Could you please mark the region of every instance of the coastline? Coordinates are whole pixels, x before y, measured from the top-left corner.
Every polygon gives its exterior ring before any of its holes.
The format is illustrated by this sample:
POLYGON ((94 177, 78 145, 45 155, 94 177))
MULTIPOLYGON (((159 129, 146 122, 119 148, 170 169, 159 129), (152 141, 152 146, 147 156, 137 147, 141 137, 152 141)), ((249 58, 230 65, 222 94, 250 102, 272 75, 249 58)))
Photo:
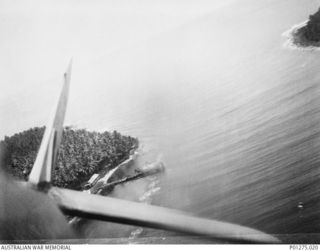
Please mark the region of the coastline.
POLYGON ((104 186, 108 184, 110 180, 114 178, 117 174, 117 171, 121 170, 123 172, 122 176, 128 176, 129 174, 130 173, 126 173, 123 169, 127 169, 131 167, 134 163, 135 159, 138 157, 139 153, 139 148, 135 148, 137 149, 132 149, 134 150, 132 154, 130 154, 128 158, 123 160, 121 163, 112 169, 108 169, 108 166, 106 166, 95 180, 95 181, 91 188, 82 191, 85 192, 94 194, 98 194, 101 192, 100 189, 103 189, 104 186))
MULTIPOLYGON (((130 157, 135 150, 139 148, 139 143, 138 139, 128 136, 122 135, 116 131, 99 133, 94 131, 91 132, 84 129, 73 129, 67 126, 64 130, 64 138, 59 150, 59 155, 55 166, 52 171, 52 184, 56 186, 77 190, 83 190, 85 185, 93 174, 101 174, 98 176, 103 176, 108 172, 130 157)), ((2 168, 9 174, 19 180, 27 180, 32 167, 35 161, 36 157, 43 135, 44 127, 35 127, 4 138, 0 143, 0 152, 2 153, 3 163, 2 168)))
MULTIPOLYGON (((150 164, 145 165, 141 168, 136 166, 135 160, 141 155, 143 150, 142 151, 140 147, 133 149, 128 158, 124 159, 121 163, 114 168, 110 170, 107 165, 104 169, 95 180, 94 184, 88 189, 83 189, 82 192, 92 194, 96 194, 102 196, 109 196, 117 185, 126 183, 147 177, 156 175, 165 171, 164 164, 159 160, 154 162, 150 164)), ((150 181, 147 191, 143 191, 145 192, 139 196, 139 201, 145 203, 149 203, 148 198, 160 190, 159 185, 157 178, 153 177, 150 181)), ((87 224, 88 220, 80 217, 75 216, 70 218, 67 215, 68 222, 75 229, 80 232, 82 232, 83 227, 87 224)), ((128 237, 130 240, 135 238, 142 233, 143 230, 140 226, 132 231, 128 237)))
POLYGON ((314 42, 310 41, 305 38, 303 33, 303 29, 306 25, 308 21, 309 20, 306 20, 298 24, 293 25, 290 29, 282 33, 282 36, 286 38, 286 40, 282 46, 286 49, 297 50, 316 51, 320 51, 320 42, 314 42))
MULTIPOLYGON (((82 189, 82 192, 85 192, 91 194, 99 194, 105 185, 106 186, 108 183, 109 179, 111 179, 116 172, 118 170, 122 167, 129 168, 133 162, 137 157, 139 153, 139 151, 138 153, 139 147, 131 150, 134 150, 132 154, 130 154, 128 158, 124 160, 118 165, 112 169, 109 169, 109 164, 108 166, 105 162, 104 166, 93 183, 93 185, 88 189, 82 189)), ((74 226, 78 224, 86 222, 85 221, 85 220, 79 217, 76 216, 74 217, 69 218, 68 223, 74 226)), ((95 175, 94 173, 88 180, 87 183, 91 178, 91 177, 95 175)), ((107 194, 102 195, 107 197, 107 194)))

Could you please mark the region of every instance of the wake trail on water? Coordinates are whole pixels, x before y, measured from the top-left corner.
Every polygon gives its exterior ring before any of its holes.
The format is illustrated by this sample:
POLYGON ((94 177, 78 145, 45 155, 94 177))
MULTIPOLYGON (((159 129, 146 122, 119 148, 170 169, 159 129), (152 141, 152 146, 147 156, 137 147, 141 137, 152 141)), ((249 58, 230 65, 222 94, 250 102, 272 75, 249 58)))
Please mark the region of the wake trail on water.
MULTIPOLYGON (((148 183, 144 192, 138 199, 139 202, 147 204, 151 204, 153 201, 153 196, 160 192, 161 189, 160 182, 158 175, 153 175, 155 176, 150 176, 145 178, 145 179, 148 183)), ((130 232, 129 239, 129 240, 133 240, 137 238, 143 233, 143 227, 139 227, 130 232)), ((155 164, 160 162, 162 158, 162 154, 159 154, 154 162, 146 164, 142 166, 141 170, 144 170, 148 168, 148 166, 155 164)))

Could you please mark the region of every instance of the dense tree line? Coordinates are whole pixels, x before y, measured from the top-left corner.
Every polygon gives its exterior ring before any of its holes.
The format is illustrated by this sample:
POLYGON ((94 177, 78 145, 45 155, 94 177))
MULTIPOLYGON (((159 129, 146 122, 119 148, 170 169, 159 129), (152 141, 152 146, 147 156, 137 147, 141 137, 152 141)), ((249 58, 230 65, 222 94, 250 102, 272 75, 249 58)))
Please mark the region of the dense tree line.
POLYGON ((304 27, 303 28, 303 32, 306 39, 313 42, 319 42, 320 40, 320 7, 319 10, 317 12, 310 16, 306 26, 304 27))
MULTIPOLYGON (((84 129, 78 130, 70 128, 65 128, 63 134, 62 142, 59 150, 57 163, 52 173, 53 184, 56 186, 70 188, 79 190, 82 183, 88 180, 94 173, 98 172, 103 168, 107 168, 111 169, 117 165, 129 156, 131 150, 138 147, 138 140, 129 136, 124 136, 115 131, 111 133, 107 132, 100 133, 98 132, 90 132, 84 129)), ((36 127, 6 138, 0 142, 0 148, 5 170, 17 178, 27 180, 29 174, 33 166, 41 141, 44 131, 44 127, 36 127)))

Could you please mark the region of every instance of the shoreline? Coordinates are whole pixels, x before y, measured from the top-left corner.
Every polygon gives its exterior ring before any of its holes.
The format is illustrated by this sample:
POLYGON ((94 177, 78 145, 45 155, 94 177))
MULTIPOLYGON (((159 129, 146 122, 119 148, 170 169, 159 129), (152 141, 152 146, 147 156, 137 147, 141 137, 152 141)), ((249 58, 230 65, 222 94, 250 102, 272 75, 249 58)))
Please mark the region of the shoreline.
MULTIPOLYGON (((110 192, 111 194, 116 185, 118 185, 133 181, 150 176, 152 176, 165 171, 165 168, 163 162, 159 161, 154 162, 146 166, 149 168, 143 169, 135 167, 135 162, 141 153, 140 147, 137 148, 134 148, 128 158, 123 160, 121 163, 111 170, 106 167, 102 172, 103 174, 100 173, 98 177, 96 177, 93 185, 88 189, 83 189, 82 192, 104 196, 109 196, 110 192)), ((68 223, 81 232, 82 227, 87 223, 87 219, 76 216, 68 219, 68 223)))
POLYGON ((306 25, 308 21, 309 20, 306 20, 298 24, 293 25, 291 28, 286 31, 282 33, 282 36, 286 38, 286 40, 282 46, 286 49, 296 50, 315 51, 320 51, 320 42, 314 42, 310 41, 305 38, 303 33, 303 29, 306 25))
MULTIPOLYGON (((108 166, 106 166, 104 170, 102 170, 98 177, 95 180, 93 185, 88 189, 84 189, 83 192, 87 192, 91 194, 99 194, 101 189, 108 184, 109 180, 113 178, 117 171, 121 169, 121 168, 125 168, 125 169, 129 168, 133 165, 136 158, 138 157, 139 153, 139 148, 135 148, 137 149, 131 149, 135 151, 131 154, 130 154, 128 158, 123 160, 122 162, 112 169, 108 171, 108 166)), ((126 176, 129 175, 125 173, 122 175, 126 176)))
MULTIPOLYGON (((139 153, 139 151, 138 153, 139 147, 137 149, 131 149, 135 151, 131 154, 130 154, 128 158, 124 160, 118 165, 112 169, 108 169, 109 165, 105 164, 105 167, 98 173, 98 177, 94 180, 93 185, 88 189, 83 188, 81 191, 86 193, 93 194, 99 194, 102 189, 107 185, 108 185, 108 181, 119 168, 125 166, 128 168, 131 166, 128 167, 129 164, 133 164, 133 162, 137 157, 139 153)), ((80 227, 75 225, 83 223, 82 224, 86 221, 85 220, 77 216, 73 216, 75 217, 69 218, 68 223, 73 226, 77 228, 80 227)), ((86 181, 88 182, 95 174, 94 174, 86 181)), ((107 195, 102 195, 105 196, 107 195)))
MULTIPOLYGON (((106 131, 102 133, 80 129, 73 129, 70 127, 65 127, 63 132, 64 134, 64 139, 59 149, 59 155, 56 163, 52 171, 52 184, 58 187, 62 187, 77 190, 83 190, 88 182, 88 180, 92 178, 93 174, 97 174, 101 177, 124 161, 127 160, 134 151, 139 148, 139 142, 137 138, 123 135, 116 131, 110 132, 106 131)), ((27 180, 36 158, 38 150, 40 146, 45 126, 41 127, 35 127, 16 133, 12 136, 0 141, 0 151, 3 155, 3 170, 18 180, 27 180)))

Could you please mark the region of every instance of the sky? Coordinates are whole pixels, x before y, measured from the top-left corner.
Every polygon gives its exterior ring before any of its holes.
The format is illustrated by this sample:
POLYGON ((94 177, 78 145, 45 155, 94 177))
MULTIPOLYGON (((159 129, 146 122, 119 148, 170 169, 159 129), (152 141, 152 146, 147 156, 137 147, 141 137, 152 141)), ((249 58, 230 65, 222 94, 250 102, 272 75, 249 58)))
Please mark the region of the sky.
MULTIPOLYGON (((128 55, 121 60, 131 60, 131 66, 140 59, 134 54, 135 46, 141 46, 147 41, 174 34, 174 30, 186 24, 191 24, 196 20, 226 5, 235 0, 183 0, 156 0, 152 1, 146 0, 57 0, 53 1, 35 0, 0 0, 0 29, 1 33, 0 50, 0 124, 10 123, 14 120, 18 124, 17 128, 23 128, 44 123, 47 111, 52 105, 62 82, 62 77, 71 57, 73 59, 72 86, 72 95, 79 96, 77 102, 81 103, 90 85, 90 80, 94 74, 94 81, 101 80, 99 74, 106 74, 106 67, 112 72, 112 56, 117 59, 115 55, 120 52, 124 55, 128 55), (46 110, 40 112, 39 106, 46 110), (94 69, 94 73, 87 68, 94 69)), ((13 133, 13 127, 8 124, 0 128, 0 135, 13 133)), ((119 76, 123 75, 121 67, 115 67, 112 76, 119 76)), ((127 77, 122 81, 131 81, 127 77)), ((158 62, 163 65, 168 62, 158 62)), ((146 49, 146 53, 153 52, 146 49)))
POLYGON ((97 0, 89 1, 80 0, 54 1, 32 0, 28 1, 18 0, 0 0, 0 29, 2 34, 0 42, 0 78, 1 88, 16 90, 16 86, 20 87, 36 81, 42 81, 58 74, 65 68, 70 58, 74 57, 77 66, 89 65, 93 61, 109 53, 142 41, 171 29, 209 12, 225 1, 193 0, 181 1, 157 0, 153 1, 143 0, 117 0, 101 1, 97 0))

